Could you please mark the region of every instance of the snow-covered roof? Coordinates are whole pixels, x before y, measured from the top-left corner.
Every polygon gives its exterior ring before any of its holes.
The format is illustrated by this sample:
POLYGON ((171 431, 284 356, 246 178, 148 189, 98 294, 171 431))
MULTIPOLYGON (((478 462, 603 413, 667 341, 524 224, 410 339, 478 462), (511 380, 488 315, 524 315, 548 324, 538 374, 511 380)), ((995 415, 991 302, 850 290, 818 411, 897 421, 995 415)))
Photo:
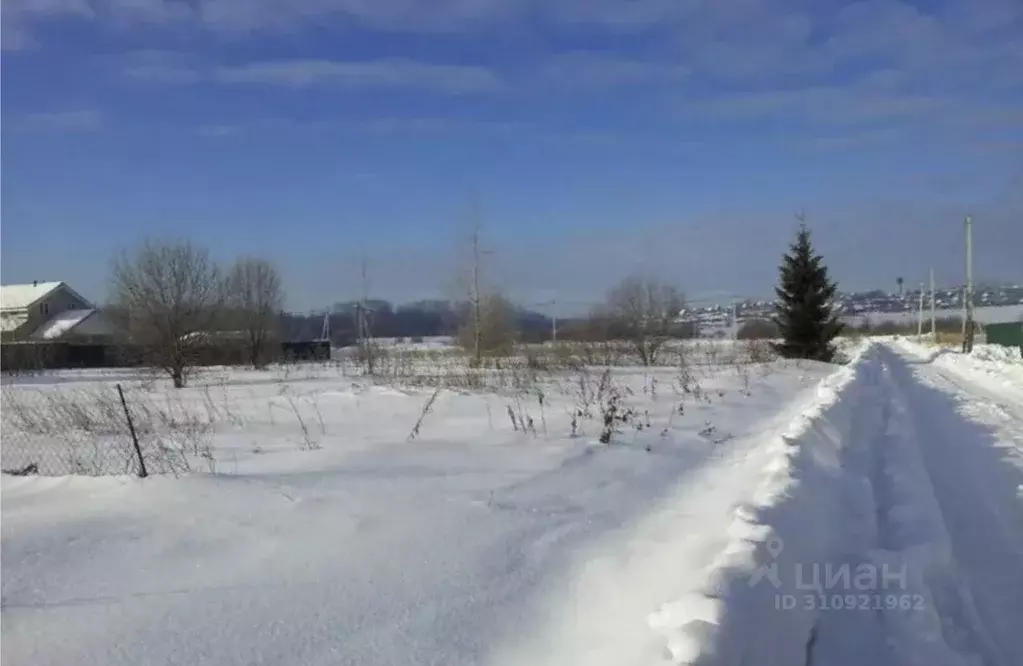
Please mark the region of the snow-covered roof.
POLYGON ((34 331, 30 337, 36 340, 50 340, 60 338, 72 329, 80 324, 86 319, 95 313, 96 309, 81 309, 77 310, 69 310, 61 312, 57 314, 34 331))
POLYGON ((245 331, 238 330, 232 331, 228 330, 204 331, 189 332, 179 337, 182 340, 200 340, 204 339, 212 341, 217 340, 221 341, 228 340, 245 340, 249 334, 245 331))
POLYGON ((29 284, 0 285, 0 309, 6 310, 26 308, 56 289, 64 283, 59 282, 40 282, 29 284))
POLYGON ((0 318, 0 331, 5 332, 15 331, 27 321, 27 315, 23 313, 19 314, 5 312, 0 318))

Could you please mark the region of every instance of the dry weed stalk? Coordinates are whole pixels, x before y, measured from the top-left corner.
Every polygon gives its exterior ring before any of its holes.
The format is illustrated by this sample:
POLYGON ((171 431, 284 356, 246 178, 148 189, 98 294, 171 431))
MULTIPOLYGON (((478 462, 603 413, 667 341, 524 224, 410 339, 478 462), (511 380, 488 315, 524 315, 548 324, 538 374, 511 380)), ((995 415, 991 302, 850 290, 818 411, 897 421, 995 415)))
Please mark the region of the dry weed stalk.
POLYGON ((310 431, 293 398, 289 394, 286 398, 299 423, 303 436, 302 448, 305 450, 312 450, 319 449, 320 445, 312 439, 310 431))
POLYGON ((412 441, 418 437, 423 422, 426 416, 430 411, 433 405, 440 393, 442 389, 438 387, 431 395, 424 405, 417 421, 409 435, 406 441, 412 441))

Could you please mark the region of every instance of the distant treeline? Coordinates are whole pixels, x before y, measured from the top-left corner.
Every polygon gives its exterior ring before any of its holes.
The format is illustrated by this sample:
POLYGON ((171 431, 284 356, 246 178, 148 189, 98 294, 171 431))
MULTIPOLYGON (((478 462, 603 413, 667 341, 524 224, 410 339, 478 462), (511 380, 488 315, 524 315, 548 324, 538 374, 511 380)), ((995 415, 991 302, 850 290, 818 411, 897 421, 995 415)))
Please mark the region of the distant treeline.
MULTIPOLYGON (((464 319, 462 314, 467 305, 445 301, 423 301, 395 306, 384 300, 370 300, 366 305, 371 336, 382 338, 405 338, 447 336, 456 336, 464 319)), ((358 338, 359 303, 344 303, 335 305, 329 315, 331 342, 337 346, 352 345, 358 338)), ((318 339, 322 333, 324 312, 304 314, 281 313, 279 326, 282 338, 292 340, 318 339)), ((551 339, 552 321, 550 316, 519 308, 514 314, 514 326, 524 342, 537 342, 551 339)), ((580 320, 559 320, 559 329, 580 320)))
MULTIPOLYGON (((145 365, 146 351, 137 345, 119 343, 83 344, 72 342, 16 342, 0 344, 0 367, 5 372, 31 372, 40 370, 85 368, 140 367, 145 365)), ((249 361, 242 344, 220 343, 193 347, 188 350, 190 364, 195 366, 244 365, 249 361)), ((279 342, 271 347, 271 360, 283 362, 330 360, 330 343, 317 341, 279 342)))
MULTIPOLYGON (((387 301, 373 300, 366 303, 372 338, 413 338, 443 336, 457 336, 460 328, 464 325, 466 304, 446 301, 422 301, 395 307, 387 301)), ((598 315, 557 319, 557 336, 560 341, 599 341, 628 338, 630 334, 628 322, 618 321, 598 315)), ((516 339, 524 343, 537 343, 552 340, 554 322, 550 316, 523 308, 514 310, 513 323, 516 339)), ((358 339, 358 321, 360 304, 356 303, 336 304, 330 314, 330 340, 336 346, 352 346, 358 339)), ((306 314, 282 313, 279 328, 284 339, 298 340, 319 338, 322 332, 324 312, 306 314)), ((672 337, 689 338, 696 336, 696 324, 678 323, 672 337)))

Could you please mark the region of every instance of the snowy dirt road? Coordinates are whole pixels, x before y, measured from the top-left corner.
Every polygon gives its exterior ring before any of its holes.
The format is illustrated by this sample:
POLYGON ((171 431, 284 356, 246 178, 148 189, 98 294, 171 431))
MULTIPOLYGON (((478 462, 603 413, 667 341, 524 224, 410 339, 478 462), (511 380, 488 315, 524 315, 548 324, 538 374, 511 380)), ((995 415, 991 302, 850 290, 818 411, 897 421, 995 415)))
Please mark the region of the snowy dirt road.
POLYGON ((979 663, 988 666, 1010 666, 1023 663, 1023 529, 1023 384, 1009 385, 1003 376, 976 371, 978 366, 959 356, 960 363, 944 363, 955 355, 931 359, 914 354, 912 348, 897 351, 884 350, 880 358, 890 372, 892 389, 904 402, 908 418, 904 434, 914 432, 944 530, 940 535, 949 579, 933 589, 935 610, 940 620, 941 638, 955 654, 945 663, 979 663))
POLYGON ((986 372, 983 364, 955 354, 937 354, 908 343, 877 346, 865 356, 858 395, 849 436, 842 446, 842 487, 835 515, 842 523, 823 568, 848 562, 852 571, 881 572, 862 588, 837 576, 830 581, 804 562, 799 573, 817 586, 796 599, 814 598, 815 616, 807 650, 807 663, 976 666, 1015 666, 1023 663, 1023 480, 1023 385, 1007 385, 1004 372, 986 372))

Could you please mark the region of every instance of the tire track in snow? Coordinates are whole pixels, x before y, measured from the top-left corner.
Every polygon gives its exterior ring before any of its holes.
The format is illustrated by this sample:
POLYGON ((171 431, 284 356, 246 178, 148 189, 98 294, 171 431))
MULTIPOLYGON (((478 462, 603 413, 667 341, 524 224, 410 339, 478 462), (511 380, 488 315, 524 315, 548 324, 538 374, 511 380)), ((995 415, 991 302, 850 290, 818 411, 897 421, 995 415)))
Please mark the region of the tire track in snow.
POLYGON ((945 643, 963 657, 962 662, 949 659, 947 663, 978 663, 987 666, 1010 666, 1023 652, 1019 629, 1023 621, 1023 505, 1015 495, 1019 478, 999 452, 999 434, 964 414, 956 406, 981 404, 989 398, 981 392, 949 379, 946 374, 927 364, 911 364, 890 350, 882 349, 881 358, 888 370, 893 413, 887 428, 898 436, 894 444, 915 453, 922 473, 919 478, 892 478, 910 492, 915 485, 919 503, 902 511, 914 511, 917 515, 903 515, 902 532, 892 534, 914 557, 916 572, 926 580, 945 643))
MULTIPOLYGON (((864 358, 857 390, 848 392, 844 399, 854 403, 852 423, 842 451, 839 513, 834 518, 841 523, 825 566, 880 572, 881 587, 865 591, 871 596, 909 601, 909 608, 892 607, 870 608, 828 608, 818 613, 807 664, 862 664, 977 666, 1012 666, 1022 647, 1009 625, 1023 621, 1020 602, 1012 597, 1020 594, 1023 530, 1000 524, 1014 510, 1011 503, 992 509, 990 503, 962 501, 962 495, 950 496, 948 472, 963 468, 979 470, 978 484, 991 475, 985 466, 964 461, 942 461, 949 455, 941 449, 960 441, 965 455, 974 451, 983 460, 985 440, 976 434, 965 436, 972 423, 953 408, 951 395, 943 403, 920 403, 921 392, 932 391, 911 374, 904 361, 881 347, 864 358), (984 515, 964 524, 978 526, 987 539, 963 531, 963 512, 984 515), (1004 576, 1000 587, 976 576, 992 568, 1004 576), (884 585, 884 571, 892 572, 896 585, 884 585), (949 501, 961 512, 949 515, 949 501)), ((865 592, 842 587, 829 593, 865 592)))

